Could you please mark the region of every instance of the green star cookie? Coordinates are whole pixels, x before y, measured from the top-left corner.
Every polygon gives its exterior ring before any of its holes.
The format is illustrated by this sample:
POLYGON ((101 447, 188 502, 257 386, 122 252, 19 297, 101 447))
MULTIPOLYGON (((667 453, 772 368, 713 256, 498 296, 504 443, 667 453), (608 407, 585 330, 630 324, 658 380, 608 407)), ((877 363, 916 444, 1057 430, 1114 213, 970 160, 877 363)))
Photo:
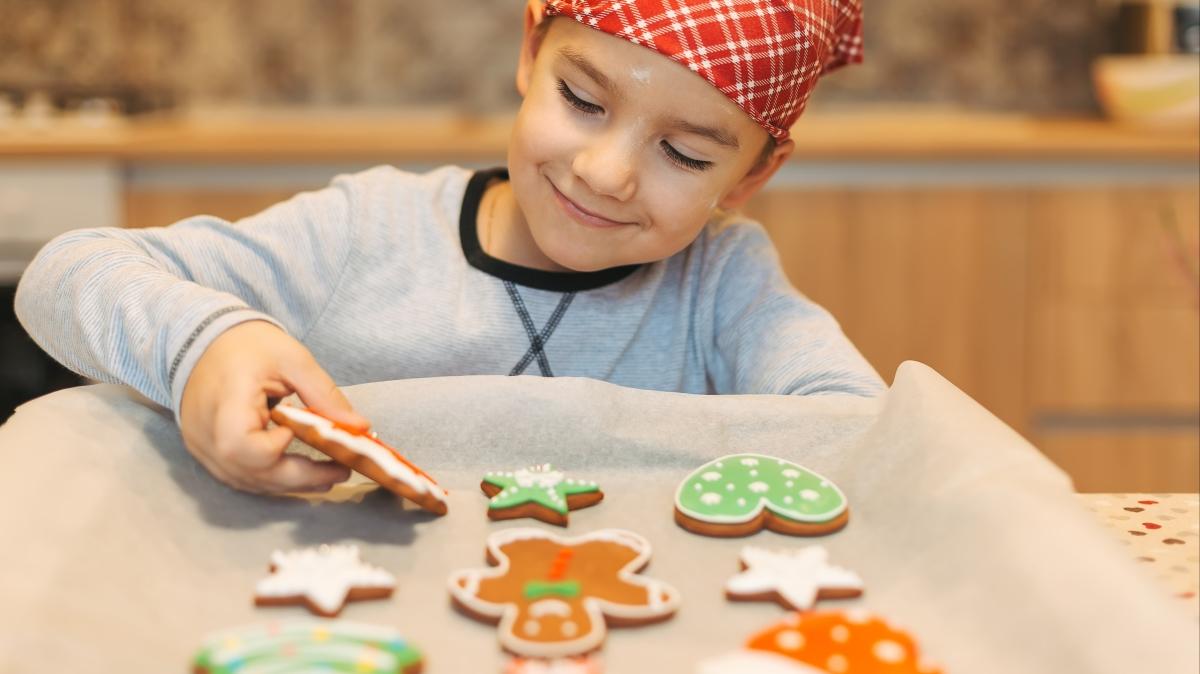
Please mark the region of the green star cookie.
POLYGON ((549 463, 510 472, 488 472, 481 483, 482 491, 490 497, 488 515, 490 519, 497 520, 530 517, 561 526, 566 526, 569 510, 578 509, 596 504, 604 497, 596 482, 566 478, 561 471, 554 470, 549 463))

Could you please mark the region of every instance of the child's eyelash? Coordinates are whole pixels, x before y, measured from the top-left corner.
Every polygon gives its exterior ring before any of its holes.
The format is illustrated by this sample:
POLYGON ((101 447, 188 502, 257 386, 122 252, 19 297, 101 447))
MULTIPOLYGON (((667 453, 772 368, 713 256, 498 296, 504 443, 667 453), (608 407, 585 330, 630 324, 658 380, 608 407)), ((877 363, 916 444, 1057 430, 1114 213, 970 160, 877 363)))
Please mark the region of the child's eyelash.
POLYGON ((589 114, 596 114, 604 111, 602 107, 584 100, 575 94, 566 83, 563 79, 558 80, 557 88, 564 99, 573 107, 582 112, 589 114))
POLYGON ((682 167, 697 171, 707 170, 712 164, 712 162, 694 159, 681 153, 664 140, 659 143, 666 154, 671 161, 682 167))
MULTIPOLYGON (((602 107, 584 100, 575 94, 563 79, 558 79, 557 88, 560 94, 568 104, 585 114, 596 114, 604 112, 602 107)), ((706 170, 711 166, 712 162, 694 159, 681 153, 663 139, 660 144, 669 160, 681 167, 696 171, 706 170)))

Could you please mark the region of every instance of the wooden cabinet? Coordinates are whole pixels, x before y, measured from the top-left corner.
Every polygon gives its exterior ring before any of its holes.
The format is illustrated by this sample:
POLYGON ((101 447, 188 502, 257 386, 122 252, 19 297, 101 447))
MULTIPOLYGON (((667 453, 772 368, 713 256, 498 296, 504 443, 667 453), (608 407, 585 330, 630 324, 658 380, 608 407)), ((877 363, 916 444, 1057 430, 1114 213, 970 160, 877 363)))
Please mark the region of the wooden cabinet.
POLYGON ((1070 473, 1081 491, 1197 491, 1200 482, 1200 336, 1195 268, 1200 229, 1200 190, 1194 187, 1058 186, 1047 188, 784 189, 761 194, 747 210, 769 228, 791 280, 805 293, 831 310, 872 364, 887 378, 906 359, 925 361, 1016 429, 1070 473))

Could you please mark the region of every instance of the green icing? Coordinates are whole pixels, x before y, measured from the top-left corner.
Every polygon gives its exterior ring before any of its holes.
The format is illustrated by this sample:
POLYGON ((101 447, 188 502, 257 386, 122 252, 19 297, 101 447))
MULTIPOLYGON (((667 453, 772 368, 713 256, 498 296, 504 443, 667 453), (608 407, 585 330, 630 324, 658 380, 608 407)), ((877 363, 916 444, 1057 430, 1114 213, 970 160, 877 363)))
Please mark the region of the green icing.
POLYGON ((562 472, 554 470, 549 463, 511 472, 488 472, 483 481, 501 489, 489 502, 489 509, 506 509, 530 503, 537 504, 564 515, 568 512, 567 497, 574 494, 599 492, 599 486, 594 482, 570 479, 565 477, 562 472))
POLYGON ((580 592, 580 583, 576 580, 552 581, 535 581, 527 582, 523 589, 524 598, 532 600, 548 596, 577 597, 580 592))
POLYGON ((285 622, 276 622, 228 630, 208 637, 194 658, 195 667, 211 674, 253 674, 257 672, 353 672, 398 673, 422 661, 422 655, 390 629, 341 621, 296 620, 285 622))
POLYGON ((799 522, 814 523, 829 521, 840 515, 846 508, 846 497, 834 484, 825 478, 794 463, 773 457, 755 454, 738 454, 720 458, 705 464, 691 473, 680 486, 676 496, 676 506, 685 514, 696 519, 717 523, 738 523, 748 521, 757 515, 764 506, 778 516, 799 522))

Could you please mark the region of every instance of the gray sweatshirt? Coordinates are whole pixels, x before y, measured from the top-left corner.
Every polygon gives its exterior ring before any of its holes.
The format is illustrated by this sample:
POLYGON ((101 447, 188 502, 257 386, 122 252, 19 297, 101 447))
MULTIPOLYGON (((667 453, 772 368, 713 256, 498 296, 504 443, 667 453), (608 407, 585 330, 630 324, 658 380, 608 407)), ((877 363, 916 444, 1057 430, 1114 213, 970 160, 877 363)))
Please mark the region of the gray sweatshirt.
POLYGON ((126 384, 177 412, 191 370, 208 345, 225 330, 249 320, 269 320, 303 343, 339 385, 405 378, 479 374, 519 374, 590 377, 629 387, 692 393, 849 394, 871 396, 881 392, 883 384, 828 313, 791 288, 762 227, 733 214, 710 222, 688 248, 661 262, 589 273, 547 272, 515 266, 489 256, 480 247, 474 222, 487 181, 507 177, 503 170, 473 172, 452 166, 417 175, 386 166, 335 178, 328 188, 302 194, 234 224, 209 216, 191 217, 169 227, 138 230, 84 228, 49 242, 23 274, 16 296, 16 314, 37 343, 66 366, 92 379, 126 384))

